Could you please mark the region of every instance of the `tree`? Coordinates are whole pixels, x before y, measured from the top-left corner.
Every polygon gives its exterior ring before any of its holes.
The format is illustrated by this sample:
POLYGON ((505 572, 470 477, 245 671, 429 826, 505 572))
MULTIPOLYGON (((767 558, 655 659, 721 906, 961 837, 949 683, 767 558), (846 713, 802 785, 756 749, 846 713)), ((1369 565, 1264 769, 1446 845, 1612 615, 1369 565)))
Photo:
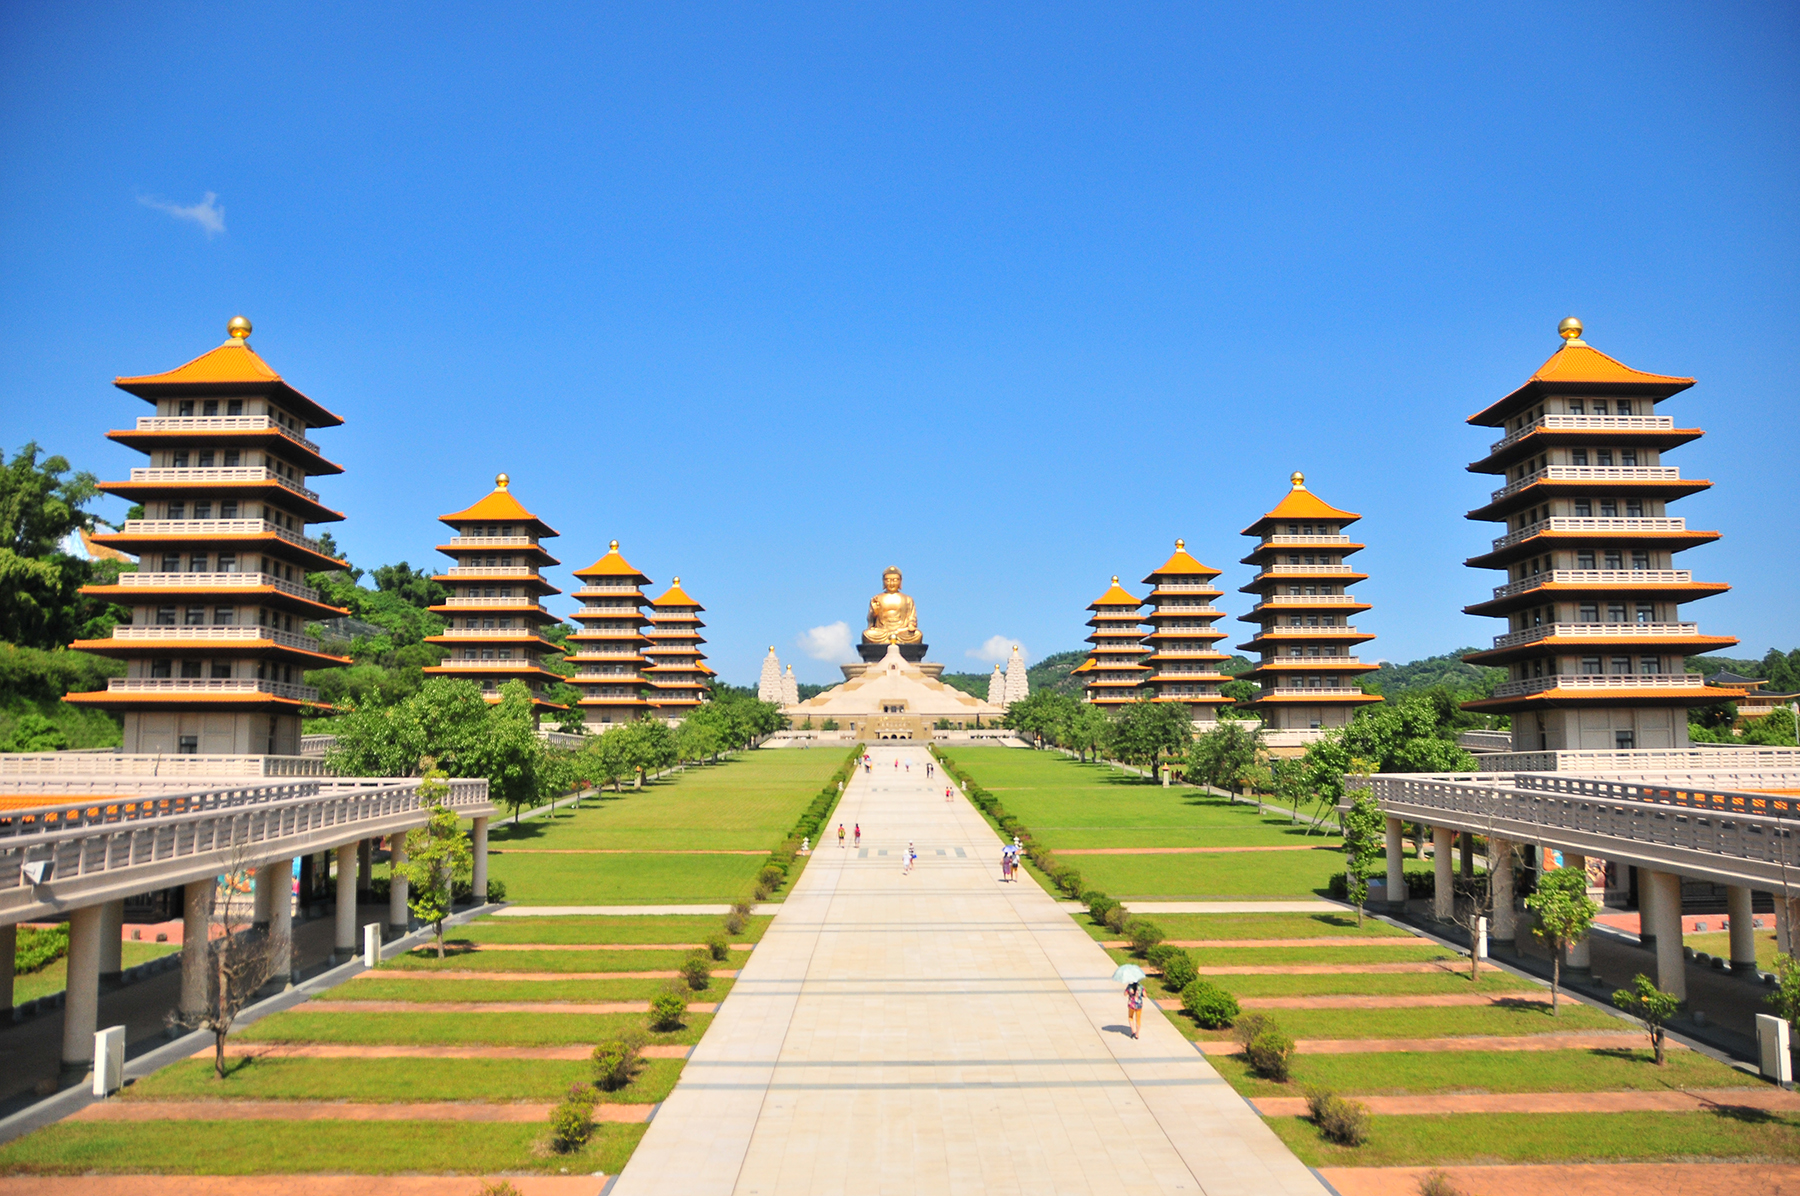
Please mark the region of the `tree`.
POLYGON ((1120 708, 1114 719, 1110 748, 1116 758, 1128 763, 1141 765, 1153 775, 1164 756, 1184 754, 1193 738, 1191 717, 1184 703, 1159 703, 1147 698, 1141 698, 1120 708))
POLYGON ((1643 1023, 1650 1037, 1656 1065, 1662 1066, 1666 1063, 1665 1023, 1676 1015, 1682 1003, 1674 994, 1661 990, 1645 975, 1640 973, 1634 977, 1632 989, 1615 990, 1611 1000, 1615 1006, 1643 1023))
POLYGON ((1037 690, 1009 707, 1001 725, 1034 740, 1034 745, 1041 748, 1045 742, 1061 742, 1063 730, 1075 716, 1080 702, 1066 694, 1050 690, 1037 690))
POLYGON ((1226 720, 1218 723, 1215 728, 1194 738, 1188 750, 1186 764, 1188 781, 1228 790, 1236 790, 1257 764, 1260 751, 1259 730, 1244 726, 1241 720, 1226 720))
MULTIPOLYGON (((401 869, 408 883, 408 905, 415 917, 434 924, 438 960, 445 959, 443 923, 452 910, 454 881, 467 879, 472 875, 473 852, 468 836, 461 828, 459 815, 443 802, 451 790, 441 770, 429 769, 418 787, 420 802, 428 808, 428 825, 408 831, 405 842, 407 858, 401 869)), ((486 895, 476 895, 477 900, 484 900, 486 895)))
POLYGON ((253 891, 248 883, 237 883, 252 872, 252 861, 242 849, 235 851, 222 884, 215 885, 209 904, 207 923, 222 922, 226 933, 209 941, 207 949, 207 991, 204 1006, 194 1011, 171 1011, 166 1018, 172 1027, 206 1030, 214 1035, 215 1078, 224 1080, 227 1041, 237 1016, 254 999, 258 990, 273 977, 288 970, 292 946, 252 927, 233 932, 250 911, 234 909, 240 898, 250 899, 253 891))
POLYGON ((1359 928, 1362 924, 1369 890, 1368 879, 1377 873, 1376 855, 1385 849, 1385 816, 1369 790, 1357 790, 1350 807, 1340 816, 1345 849, 1349 857, 1346 869, 1347 894, 1357 910, 1359 928))
POLYGON ((1788 954, 1777 954, 1773 960, 1777 981, 1776 990, 1765 999, 1796 1032, 1800 1032, 1800 962, 1788 954))
POLYGON ((1089 703, 1083 702, 1075 705, 1062 729, 1063 746, 1076 751, 1081 762, 1086 762, 1089 753, 1097 753, 1108 742, 1112 729, 1112 720, 1104 709, 1089 703))
POLYGON ((1598 906, 1587 894, 1587 876, 1584 868, 1560 867, 1543 873, 1538 879, 1535 892, 1524 900, 1524 905, 1537 914, 1539 924, 1533 928, 1533 934, 1551 945, 1553 966, 1552 1015, 1558 1015, 1561 961, 1566 948, 1587 935, 1599 910, 1598 906))
POLYGON ((94 529, 97 519, 84 509, 99 496, 98 482, 90 472, 73 472, 67 459, 57 454, 39 461, 40 445, 30 441, 0 468, 0 595, 0 639, 22 646, 45 649, 63 647, 77 637, 104 638, 127 613, 121 608, 78 592, 89 581, 112 582, 120 571, 135 568, 117 561, 89 562, 64 552, 62 545, 69 536, 94 529))

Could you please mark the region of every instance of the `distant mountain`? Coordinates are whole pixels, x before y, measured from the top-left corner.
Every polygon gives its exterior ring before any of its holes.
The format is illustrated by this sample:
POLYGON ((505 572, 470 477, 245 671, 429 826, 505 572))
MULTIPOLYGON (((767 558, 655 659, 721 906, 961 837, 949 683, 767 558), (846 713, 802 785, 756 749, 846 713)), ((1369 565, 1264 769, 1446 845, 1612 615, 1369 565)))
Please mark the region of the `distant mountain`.
POLYGON ((1374 673, 1365 675, 1360 679, 1364 690, 1392 698, 1409 691, 1441 686, 1467 698, 1488 697, 1498 683, 1506 678, 1506 669, 1482 667, 1466 663, 1461 657, 1478 649, 1462 648, 1450 653, 1401 664, 1386 662, 1374 673))

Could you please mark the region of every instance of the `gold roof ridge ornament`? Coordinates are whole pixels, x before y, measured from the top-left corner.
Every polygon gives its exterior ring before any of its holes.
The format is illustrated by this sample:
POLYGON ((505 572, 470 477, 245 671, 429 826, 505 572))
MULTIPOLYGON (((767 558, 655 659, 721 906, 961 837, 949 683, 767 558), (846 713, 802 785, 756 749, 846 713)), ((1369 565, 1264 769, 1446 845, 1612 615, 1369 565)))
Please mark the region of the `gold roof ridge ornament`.
POLYGON ((508 490, 510 482, 509 474, 502 472, 496 475, 495 480, 495 487, 497 491, 504 491, 508 490))
POLYGON ((228 323, 228 334, 231 339, 237 341, 246 341, 251 334, 253 325, 248 318, 240 314, 232 318, 228 323))
POLYGON ((1558 332, 1565 342, 1565 346, 1584 347, 1589 347, 1581 337, 1585 327, 1579 318, 1572 316, 1567 316, 1558 324, 1558 332))
POLYGON ((1297 490, 1306 490, 1304 472, 1296 471, 1291 474, 1290 478, 1292 489, 1297 490))

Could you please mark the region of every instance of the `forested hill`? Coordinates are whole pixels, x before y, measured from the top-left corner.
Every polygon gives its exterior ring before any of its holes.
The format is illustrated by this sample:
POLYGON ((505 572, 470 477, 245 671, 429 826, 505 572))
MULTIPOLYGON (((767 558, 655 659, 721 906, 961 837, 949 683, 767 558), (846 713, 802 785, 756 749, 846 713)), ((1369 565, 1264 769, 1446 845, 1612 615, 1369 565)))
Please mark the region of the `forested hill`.
POLYGON ((1433 656, 1403 664, 1384 662, 1377 672, 1365 675, 1361 680, 1365 689, 1391 698, 1409 691, 1440 686, 1460 695, 1488 697, 1498 682, 1506 678, 1506 670, 1499 668, 1487 668, 1466 663, 1461 657, 1478 649, 1463 648, 1447 654, 1433 656))

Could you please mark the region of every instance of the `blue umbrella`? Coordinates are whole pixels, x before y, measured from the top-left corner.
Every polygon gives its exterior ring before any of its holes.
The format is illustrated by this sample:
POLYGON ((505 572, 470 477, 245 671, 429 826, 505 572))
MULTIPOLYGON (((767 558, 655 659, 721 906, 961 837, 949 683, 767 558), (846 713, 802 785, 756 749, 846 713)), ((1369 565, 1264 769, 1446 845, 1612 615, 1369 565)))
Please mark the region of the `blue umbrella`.
POLYGON ((1142 981, 1146 974, 1141 968, 1131 964, 1124 964, 1117 968, 1112 975, 1112 980, 1119 983, 1128 984, 1142 981))

